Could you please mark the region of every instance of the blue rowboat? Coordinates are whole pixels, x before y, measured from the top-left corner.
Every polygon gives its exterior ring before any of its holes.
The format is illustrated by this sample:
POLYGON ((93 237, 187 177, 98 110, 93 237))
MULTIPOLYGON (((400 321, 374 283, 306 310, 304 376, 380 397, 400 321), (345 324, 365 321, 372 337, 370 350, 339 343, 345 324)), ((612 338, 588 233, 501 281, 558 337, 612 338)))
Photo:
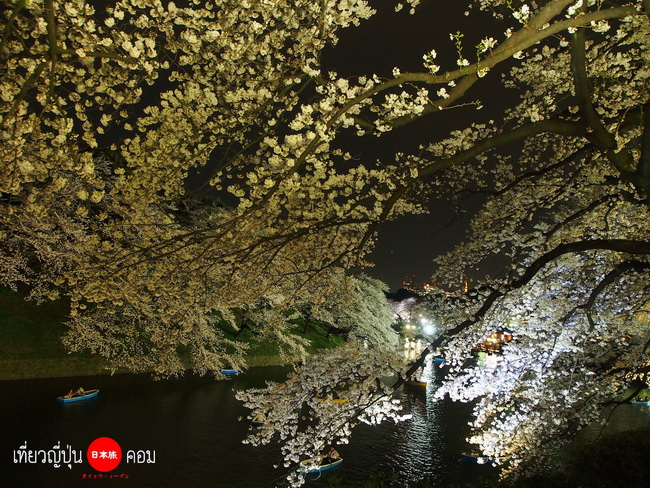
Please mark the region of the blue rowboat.
POLYGON ((479 458, 478 454, 471 453, 473 454, 467 454, 463 453, 460 458, 459 461, 465 463, 478 463, 479 458))
POLYGON ((260 414, 259 414, 255 417, 254 417, 250 423, 250 425, 257 427, 264 425, 265 421, 265 419, 264 415, 260 414))
POLYGON ((82 393, 74 393, 70 396, 65 395, 57 397, 57 400, 64 403, 75 402, 82 401, 97 397, 100 389, 92 389, 90 390, 86 390, 82 393))
POLYGON ((491 458, 483 456, 477 453, 463 453, 459 459, 460 462, 468 464, 494 464, 494 460, 491 458))
POLYGON ((650 406, 650 401, 633 401, 629 403, 632 405, 637 405, 646 406, 650 406))
MULTIPOLYGON (((315 463, 319 462, 318 459, 301 461, 298 471, 304 474, 318 473, 338 467, 343 461, 342 457, 330 463, 317 465, 315 463)), ((320 461, 323 461, 321 456, 320 461)))
POLYGON ((233 376, 242 373, 242 370, 238 369, 223 369, 219 372, 221 372, 221 374, 228 376, 233 376))

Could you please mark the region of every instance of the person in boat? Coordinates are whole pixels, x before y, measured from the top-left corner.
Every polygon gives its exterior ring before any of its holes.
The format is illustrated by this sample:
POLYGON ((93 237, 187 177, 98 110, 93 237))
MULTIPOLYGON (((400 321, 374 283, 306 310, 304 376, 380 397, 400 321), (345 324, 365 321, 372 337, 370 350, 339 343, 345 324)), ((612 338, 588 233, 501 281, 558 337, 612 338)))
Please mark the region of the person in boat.
POLYGON ((71 389, 65 396, 64 394, 64 398, 67 399, 72 398, 74 394, 73 390, 71 389))
POLYGON ((79 387, 76 392, 79 395, 85 395, 85 389, 84 391, 83 387, 79 387))
POLYGON ((340 456, 338 452, 331 446, 327 454, 325 454, 321 462, 321 465, 327 465, 332 463, 340 459, 340 456))

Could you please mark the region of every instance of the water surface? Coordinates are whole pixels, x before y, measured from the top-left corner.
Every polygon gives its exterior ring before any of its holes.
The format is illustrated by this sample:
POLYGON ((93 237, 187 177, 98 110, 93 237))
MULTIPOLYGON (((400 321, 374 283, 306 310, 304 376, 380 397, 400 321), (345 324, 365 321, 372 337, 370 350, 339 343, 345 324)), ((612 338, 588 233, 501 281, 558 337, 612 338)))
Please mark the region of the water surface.
MULTIPOLYGON (((281 461, 278 446, 251 447, 241 443, 250 428, 245 418, 248 412, 235 397, 235 389, 263 386, 265 380, 282 380, 288 372, 288 368, 270 367, 253 369, 227 382, 192 376, 174 380, 154 381, 148 376, 132 375, 15 381, 0 382, 0 487, 50 487, 54 486, 103 488, 104 486, 173 488, 182 487, 239 487, 262 488, 282 485, 286 473, 283 467, 275 468, 281 461), (50 450, 56 445, 83 451, 84 463, 56 468, 50 464, 14 463, 14 453, 25 443, 30 450, 50 450), (115 470, 103 474, 93 469, 86 460, 86 448, 98 437, 110 437, 118 442, 123 452, 123 460, 115 470), (80 386, 101 389, 98 399, 72 404, 60 404, 55 397, 80 386), (126 464, 126 450, 155 450, 155 464, 126 464)), ((369 472, 394 473, 404 488, 426 479, 441 487, 495 477, 495 470, 488 466, 466 465, 458 461, 460 454, 468 450, 465 440, 469 432, 470 406, 432 399, 439 372, 435 366, 429 366, 426 372, 430 383, 425 387, 407 387, 398 393, 407 410, 413 414, 410 420, 397 424, 390 422, 377 426, 361 425, 355 429, 349 445, 336 446, 345 462, 333 474, 349 483, 359 484, 366 480, 369 472)), ((618 421, 618 429, 624 428, 625 424, 648 423, 650 408, 625 406, 630 409, 618 421)), ((312 486, 326 486, 331 473, 311 482, 312 486)))

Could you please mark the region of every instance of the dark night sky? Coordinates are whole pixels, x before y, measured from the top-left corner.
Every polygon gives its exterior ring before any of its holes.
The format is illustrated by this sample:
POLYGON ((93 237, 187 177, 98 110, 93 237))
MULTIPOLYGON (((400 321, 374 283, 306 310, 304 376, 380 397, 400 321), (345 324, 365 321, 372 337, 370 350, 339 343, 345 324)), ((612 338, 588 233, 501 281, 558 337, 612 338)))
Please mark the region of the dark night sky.
MULTIPOLYGON (((474 10, 469 17, 464 15, 468 1, 425 0, 416 15, 410 15, 404 10, 396 14, 392 6, 396 3, 384 1, 369 2, 379 11, 370 20, 341 32, 341 38, 336 47, 325 52, 323 56, 324 71, 333 70, 344 76, 377 75, 389 76, 395 66, 403 72, 422 71, 422 56, 433 48, 438 52, 437 61, 443 70, 456 68, 455 49, 449 35, 459 30, 466 35, 463 39, 464 55, 470 60, 475 59, 474 46, 487 35, 501 41, 506 27, 495 22, 492 17, 474 10), (445 53, 452 55, 445 58, 445 53)), ((380 231, 376 248, 369 258, 377 265, 365 271, 372 276, 382 280, 393 290, 399 289, 404 275, 416 275, 419 282, 430 281, 436 270, 432 259, 437 255, 450 250, 463 238, 468 218, 455 219, 455 210, 441 198, 430 203, 431 213, 427 215, 412 215, 383 225, 380 231)), ((432 114, 381 137, 367 136, 350 142, 352 153, 356 150, 361 160, 369 163, 379 159, 391 162, 396 151, 415 152, 420 144, 443 137, 452 129, 459 128, 476 119, 489 120, 499 108, 494 103, 503 103, 507 96, 494 97, 494 90, 499 87, 500 71, 496 69, 466 94, 465 101, 480 99, 486 107, 479 111, 474 108, 461 108, 443 112, 443 117, 432 114)))

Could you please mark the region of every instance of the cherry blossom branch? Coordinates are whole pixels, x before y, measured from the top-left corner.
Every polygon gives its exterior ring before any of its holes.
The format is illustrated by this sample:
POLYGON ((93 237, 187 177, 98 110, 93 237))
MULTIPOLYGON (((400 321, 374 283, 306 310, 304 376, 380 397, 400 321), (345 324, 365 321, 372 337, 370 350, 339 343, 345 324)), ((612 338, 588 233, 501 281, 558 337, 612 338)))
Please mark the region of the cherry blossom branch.
MULTIPOLYGON (((465 151, 461 151, 453 156, 425 165, 418 169, 418 176, 411 181, 425 181, 443 170, 465 162, 490 150, 534 136, 548 132, 573 137, 585 136, 585 129, 580 123, 558 119, 550 119, 529 124, 486 138, 465 151)), ((386 204, 382 217, 387 218, 392 208, 405 193, 409 189, 409 185, 401 185, 393 194, 386 204)))
POLYGON ((650 263, 638 261, 627 261, 616 264, 618 265, 612 270, 594 287, 586 303, 577 307, 586 310, 587 314, 587 319, 590 325, 590 330, 594 330, 595 324, 592 315, 592 309, 595 302, 598 297, 606 287, 613 283, 622 275, 629 271, 642 272, 650 269, 650 263))
POLYGON ((23 84, 20 91, 17 96, 16 96, 11 108, 7 113, 3 114, 0 126, 4 126, 6 121, 10 119, 18 109, 20 105, 20 103, 24 101, 33 83, 39 78, 43 71, 48 65, 48 61, 43 61, 36 67, 32 73, 23 84))
POLYGON ((424 166, 418 170, 418 179, 423 180, 431 177, 435 174, 443 170, 467 161, 492 149, 525 139, 532 136, 547 133, 552 133, 569 137, 584 137, 586 133, 583 126, 577 122, 561 119, 549 119, 517 127, 514 129, 487 138, 470 148, 455 155, 424 166))
MULTIPOLYGON (((438 75, 427 73, 405 73, 372 88, 348 101, 332 114, 325 124, 326 129, 330 129, 337 124, 339 119, 360 103, 380 93, 409 82, 421 82, 427 84, 443 84, 463 77, 467 77, 448 99, 442 99, 435 103, 437 108, 447 106, 462 95, 477 79, 476 73, 489 69, 546 38, 568 29, 583 26, 595 21, 626 17, 641 14, 633 7, 620 7, 595 11, 555 23, 546 28, 542 28, 563 10, 573 0, 553 0, 543 8, 526 26, 496 49, 485 59, 477 63, 438 75)), ((316 134, 296 160, 294 165, 285 177, 292 175, 300 169, 311 154, 324 142, 322 136, 316 134)), ((278 179, 261 200, 260 204, 266 203, 275 192, 279 189, 283 179, 278 179)))
MULTIPOLYGON (((126 64, 137 64, 138 60, 135 58, 105 51, 95 50, 89 51, 83 51, 83 57, 99 58, 108 59, 119 61, 126 64)), ((54 51, 58 54, 64 54, 78 56, 78 52, 74 50, 61 48, 57 46, 54 51)))
MULTIPOLYGON (((50 57, 53 64, 52 71, 54 73, 57 57, 60 54, 66 54, 78 56, 78 52, 72 49, 67 49, 63 48, 58 45, 58 39, 53 0, 45 0, 44 10, 46 19, 50 57)), ((102 51, 84 51, 83 55, 86 57, 94 57, 118 60, 127 64, 135 64, 138 62, 136 58, 102 51)))
MULTIPOLYGON (((641 153, 636 172, 635 179, 640 187, 644 189, 646 198, 646 203, 650 208, 650 103, 646 103, 643 107, 643 128, 641 144, 641 153)), ((646 6, 650 1, 650 0, 646 0, 646 6)))
MULTIPOLYGON (((412 374, 421 366, 430 352, 437 349, 452 337, 467 329, 482 319, 492 307, 497 300, 508 293, 524 286, 529 283, 540 270, 555 259, 565 254, 593 250, 607 250, 632 254, 650 254, 650 242, 618 239, 610 240, 597 239, 563 244, 536 259, 519 278, 508 284, 505 288, 493 290, 483 301, 482 305, 474 315, 460 324, 440 335, 423 350, 418 359, 407 372, 407 375, 412 374)), ((404 383, 404 378, 399 378, 395 385, 398 386, 404 383)), ((650 263, 645 265, 650 267, 650 263)))
POLYGON ((521 276, 504 287, 493 291, 485 298, 482 305, 472 318, 466 320, 446 333, 445 335, 452 336, 461 332, 482 319, 496 301, 496 300, 510 292, 523 287, 529 283, 541 269, 562 255, 592 250, 612 251, 622 253, 646 255, 650 255, 650 241, 637 241, 625 239, 594 239, 561 244, 538 258, 529 265, 521 276))
MULTIPOLYGON (((427 84, 443 84, 463 77, 467 77, 462 86, 457 86, 458 92, 457 96, 439 100, 425 109, 424 114, 446 106, 461 96, 478 78, 476 74, 494 67, 519 52, 523 51, 545 39, 565 30, 584 26, 592 22, 603 20, 622 18, 641 14, 633 7, 617 7, 583 14, 571 19, 559 21, 547 27, 543 27, 562 11, 564 7, 574 0, 556 0, 548 4, 527 25, 508 39, 500 46, 492 51, 491 55, 477 63, 438 75, 426 73, 404 73, 390 80, 355 98, 350 103, 355 105, 364 99, 396 86, 411 82, 421 82, 427 84)), ((404 125, 407 121, 400 118, 397 125, 404 125)))
POLYGON ((631 154, 625 149, 616 152, 616 139, 605 127, 598 115, 591 101, 591 91, 586 70, 586 56, 585 49, 586 37, 584 29, 580 28, 571 36, 571 68, 574 78, 574 83, 581 117, 591 130, 587 136, 597 147, 605 152, 609 160, 621 173, 624 178, 632 180, 633 166, 633 159, 631 154))
POLYGON ((493 195, 503 195, 514 188, 523 181, 539 177, 560 168, 573 162, 578 158, 585 156, 592 150, 588 146, 584 146, 579 149, 565 158, 562 159, 554 163, 537 170, 524 173, 519 175, 511 182, 503 188, 497 191, 487 192, 493 195))
POLYGON ((554 235, 568 224, 577 220, 580 218, 590 214, 594 210, 604 204, 610 202, 615 198, 611 195, 607 194, 593 201, 588 205, 582 208, 570 215, 561 222, 556 223, 554 227, 545 232, 544 237, 548 238, 554 235))
MULTIPOLYGON (((178 263, 185 268, 195 262, 200 262, 202 258, 209 255, 211 259, 207 260, 204 273, 219 263, 225 262, 228 258, 232 258, 239 262, 245 262, 249 260, 271 254, 271 258, 265 258, 267 267, 274 255, 287 245, 315 232, 322 232, 328 229, 369 223, 367 218, 348 218, 344 219, 332 218, 321 222, 308 228, 296 229, 286 233, 279 233, 272 235, 258 238, 245 247, 232 249, 214 256, 209 252, 214 248, 213 243, 218 242, 226 231, 217 234, 211 233, 209 228, 183 234, 151 245, 136 249, 122 256, 115 256, 111 259, 97 264, 96 273, 104 272, 107 264, 120 264, 106 276, 114 276, 128 269, 133 268, 174 255, 181 249, 207 240, 200 253, 178 263), (129 262, 130 257, 136 259, 129 262)), ((348 249, 329 260, 313 274, 317 274, 332 266, 353 250, 348 249)), ((238 270, 234 267, 231 272, 233 277, 238 270)))
POLYGON ((15 20, 19 13, 25 5, 25 0, 18 0, 10 16, 7 20, 3 33, 2 38, 0 41, 0 52, 3 49, 8 39, 15 20))
POLYGON ((378 225, 388 219, 395 205, 401 200, 411 187, 411 184, 417 181, 425 181, 443 170, 468 161, 473 158, 490 150, 499 147, 536 135, 549 132, 572 137, 585 136, 584 126, 580 123, 558 119, 550 119, 521 126, 512 130, 489 137, 481 141, 470 148, 455 155, 424 166, 418 170, 418 174, 405 183, 397 187, 383 205, 383 212, 376 222, 370 227, 360 242, 360 247, 363 247, 377 229, 378 225))

